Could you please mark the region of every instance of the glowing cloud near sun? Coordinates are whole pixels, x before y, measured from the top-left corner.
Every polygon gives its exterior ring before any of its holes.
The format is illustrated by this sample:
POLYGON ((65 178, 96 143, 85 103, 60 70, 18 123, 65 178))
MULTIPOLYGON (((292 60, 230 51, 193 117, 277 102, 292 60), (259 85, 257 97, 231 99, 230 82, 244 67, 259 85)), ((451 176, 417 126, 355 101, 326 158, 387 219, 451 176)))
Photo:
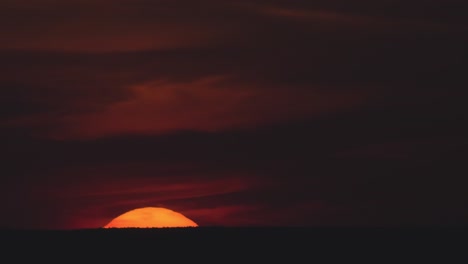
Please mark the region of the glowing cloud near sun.
POLYGON ((104 228, 154 228, 177 227, 199 227, 196 223, 183 215, 179 213, 165 208, 155 207, 148 207, 131 210, 115 218, 106 225, 105 224, 104 228))

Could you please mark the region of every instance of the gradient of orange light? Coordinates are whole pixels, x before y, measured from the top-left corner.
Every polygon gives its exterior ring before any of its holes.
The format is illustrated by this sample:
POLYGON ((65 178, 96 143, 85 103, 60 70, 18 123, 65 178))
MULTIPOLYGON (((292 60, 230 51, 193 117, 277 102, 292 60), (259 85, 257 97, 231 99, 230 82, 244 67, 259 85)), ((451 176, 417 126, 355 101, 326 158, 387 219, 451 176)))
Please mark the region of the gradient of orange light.
POLYGON ((165 208, 155 207, 148 207, 131 210, 115 218, 110 222, 103 228, 153 228, 176 227, 199 227, 196 223, 183 215, 179 213, 165 208))

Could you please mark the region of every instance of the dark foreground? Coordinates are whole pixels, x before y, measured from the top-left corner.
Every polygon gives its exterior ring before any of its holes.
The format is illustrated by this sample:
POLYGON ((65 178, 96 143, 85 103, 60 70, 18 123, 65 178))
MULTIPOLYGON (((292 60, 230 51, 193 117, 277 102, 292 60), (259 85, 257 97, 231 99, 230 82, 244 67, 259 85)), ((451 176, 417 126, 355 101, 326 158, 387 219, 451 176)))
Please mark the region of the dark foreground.
POLYGON ((0 231, 3 256, 12 255, 18 260, 32 257, 35 261, 44 260, 54 260, 67 261, 78 260, 90 262, 99 260, 112 261, 145 261, 153 263, 170 261, 214 261, 222 263, 236 260, 245 262, 256 261, 266 262, 275 261, 287 261, 285 263, 308 262, 320 259, 343 261, 360 259, 405 261, 412 260, 430 260, 447 261, 468 259, 468 228, 392 228, 384 229, 348 228, 321 229, 305 228, 172 228, 170 229, 102 229, 63 231, 31 231, 6 230, 0 231))

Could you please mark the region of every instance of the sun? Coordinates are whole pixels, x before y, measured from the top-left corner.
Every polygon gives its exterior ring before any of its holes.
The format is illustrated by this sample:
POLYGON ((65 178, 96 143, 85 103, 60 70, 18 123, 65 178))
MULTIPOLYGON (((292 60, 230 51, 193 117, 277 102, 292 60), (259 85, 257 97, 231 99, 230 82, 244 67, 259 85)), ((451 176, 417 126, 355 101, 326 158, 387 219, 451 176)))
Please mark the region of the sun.
POLYGON ((118 216, 108 223, 104 228, 155 228, 178 227, 198 227, 198 225, 193 221, 180 213, 173 211, 169 209, 158 207, 146 207, 132 210, 118 216))

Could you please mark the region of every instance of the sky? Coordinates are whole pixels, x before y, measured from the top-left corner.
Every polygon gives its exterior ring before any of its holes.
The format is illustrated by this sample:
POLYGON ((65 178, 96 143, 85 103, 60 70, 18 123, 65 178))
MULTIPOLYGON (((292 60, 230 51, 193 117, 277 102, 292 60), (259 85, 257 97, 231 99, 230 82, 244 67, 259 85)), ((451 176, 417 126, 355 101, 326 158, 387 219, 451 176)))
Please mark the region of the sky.
POLYGON ((0 228, 53 229, 99 228, 126 211, 142 207, 165 207, 183 214, 202 226, 453 226, 467 223, 468 107, 466 103, 468 79, 468 2, 460 0, 314 0, 171 0, 1 0, 0 5, 0 178, 0 228))

